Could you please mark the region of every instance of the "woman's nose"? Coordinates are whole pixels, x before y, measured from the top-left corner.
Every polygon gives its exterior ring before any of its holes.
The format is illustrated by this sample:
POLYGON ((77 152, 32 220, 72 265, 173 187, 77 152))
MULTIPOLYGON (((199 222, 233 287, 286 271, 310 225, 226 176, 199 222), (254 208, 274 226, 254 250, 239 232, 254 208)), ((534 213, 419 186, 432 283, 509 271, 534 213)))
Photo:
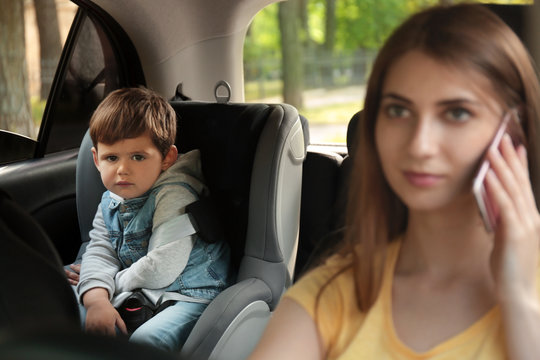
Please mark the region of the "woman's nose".
POLYGON ((419 118, 415 123, 410 136, 408 149, 411 155, 419 157, 424 157, 433 155, 436 153, 438 146, 438 138, 436 128, 436 124, 428 118, 419 118))

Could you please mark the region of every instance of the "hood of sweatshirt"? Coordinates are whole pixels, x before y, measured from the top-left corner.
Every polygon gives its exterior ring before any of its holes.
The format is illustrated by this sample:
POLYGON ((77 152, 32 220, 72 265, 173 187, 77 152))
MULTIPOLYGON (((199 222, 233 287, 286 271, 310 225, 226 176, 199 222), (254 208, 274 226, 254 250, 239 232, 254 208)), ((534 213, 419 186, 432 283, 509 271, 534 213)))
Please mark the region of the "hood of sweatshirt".
POLYGON ((208 195, 208 188, 206 187, 202 170, 200 150, 196 149, 183 154, 179 154, 177 161, 160 175, 152 188, 152 189, 158 186, 165 185, 168 183, 184 182, 188 184, 200 195, 208 195))

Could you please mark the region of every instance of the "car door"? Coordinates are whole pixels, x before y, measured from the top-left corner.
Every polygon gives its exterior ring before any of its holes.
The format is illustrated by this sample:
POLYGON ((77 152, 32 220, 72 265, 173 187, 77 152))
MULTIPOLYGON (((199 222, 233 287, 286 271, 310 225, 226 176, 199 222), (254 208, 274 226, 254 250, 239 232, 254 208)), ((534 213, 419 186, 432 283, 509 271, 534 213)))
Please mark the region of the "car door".
POLYGON ((79 228, 77 219, 75 185, 75 172, 79 145, 88 127, 89 120, 95 108, 108 93, 117 88, 145 84, 139 59, 129 38, 116 22, 104 11, 87 1, 77 1, 79 6, 63 50, 45 108, 37 141, 0 129, 0 188, 5 191, 40 223, 57 248, 64 263, 70 263, 75 257, 80 244, 79 228))

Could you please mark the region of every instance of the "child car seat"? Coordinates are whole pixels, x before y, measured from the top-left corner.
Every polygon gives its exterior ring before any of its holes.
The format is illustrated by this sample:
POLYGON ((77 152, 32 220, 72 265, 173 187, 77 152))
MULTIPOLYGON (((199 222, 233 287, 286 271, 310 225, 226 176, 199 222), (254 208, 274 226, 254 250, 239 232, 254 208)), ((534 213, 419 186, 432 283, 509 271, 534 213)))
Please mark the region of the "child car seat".
MULTIPOLYGON (((238 104, 185 101, 171 101, 178 117, 177 147, 181 153, 197 148, 201 150, 202 169, 227 240, 231 246, 232 262, 237 272, 237 282, 214 298, 203 313, 183 347, 181 354, 190 359, 241 359, 247 357, 257 343, 272 312, 286 289, 292 283, 298 237, 302 168, 306 148, 303 128, 296 109, 287 104, 238 104)), ((81 145, 77 168, 77 205, 83 243, 78 258, 82 255, 95 212, 103 191, 101 181, 93 163, 90 149, 92 145, 87 133, 81 145)))

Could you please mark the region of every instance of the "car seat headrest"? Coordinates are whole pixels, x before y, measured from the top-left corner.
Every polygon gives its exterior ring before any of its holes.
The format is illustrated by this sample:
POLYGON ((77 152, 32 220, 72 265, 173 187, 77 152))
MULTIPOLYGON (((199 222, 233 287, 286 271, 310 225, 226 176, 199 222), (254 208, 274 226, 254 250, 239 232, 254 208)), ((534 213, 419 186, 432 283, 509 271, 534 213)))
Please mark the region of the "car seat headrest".
POLYGON ((347 131, 347 144, 348 152, 349 156, 353 155, 356 149, 356 146, 358 134, 357 135, 358 129, 358 124, 362 116, 362 109, 352 116, 348 124, 347 131))

